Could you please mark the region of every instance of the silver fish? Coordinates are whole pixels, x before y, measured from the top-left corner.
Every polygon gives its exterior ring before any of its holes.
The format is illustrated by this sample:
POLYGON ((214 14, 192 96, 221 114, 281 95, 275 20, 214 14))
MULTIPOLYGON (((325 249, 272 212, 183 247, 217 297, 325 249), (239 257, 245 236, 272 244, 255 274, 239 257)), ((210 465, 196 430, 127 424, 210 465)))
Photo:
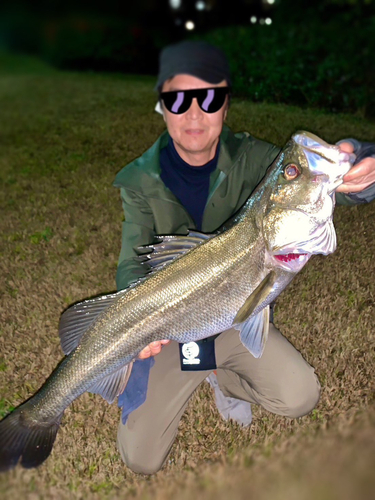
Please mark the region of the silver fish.
POLYGON ((290 140, 270 167, 264 179, 239 212, 214 235, 191 232, 186 236, 167 236, 159 238, 159 243, 140 249, 141 258, 152 271, 142 280, 122 291, 76 304, 63 313, 60 324, 61 343, 66 356, 39 391, 0 422, 0 471, 10 469, 18 463, 27 468, 39 466, 50 454, 63 413, 67 406, 85 391, 101 394, 110 403, 125 389, 133 361, 141 350, 152 341, 168 339, 186 343, 208 337, 233 327, 239 329, 241 341, 255 357, 261 356, 267 339, 269 320, 269 306, 314 254, 329 254, 336 249, 336 237, 332 217, 335 201, 334 193, 355 158, 307 132, 297 132, 290 140))

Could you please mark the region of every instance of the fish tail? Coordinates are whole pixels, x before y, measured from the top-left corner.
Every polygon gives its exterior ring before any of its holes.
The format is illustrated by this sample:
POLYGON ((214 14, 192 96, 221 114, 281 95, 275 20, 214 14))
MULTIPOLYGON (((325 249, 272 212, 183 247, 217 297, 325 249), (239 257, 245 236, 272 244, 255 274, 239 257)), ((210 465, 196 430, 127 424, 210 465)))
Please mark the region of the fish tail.
POLYGON ((8 470, 16 466, 19 461, 24 468, 32 468, 37 467, 45 461, 51 452, 61 420, 62 414, 48 422, 44 421, 40 422, 34 416, 32 411, 32 399, 17 408, 0 422, 0 472, 8 470))

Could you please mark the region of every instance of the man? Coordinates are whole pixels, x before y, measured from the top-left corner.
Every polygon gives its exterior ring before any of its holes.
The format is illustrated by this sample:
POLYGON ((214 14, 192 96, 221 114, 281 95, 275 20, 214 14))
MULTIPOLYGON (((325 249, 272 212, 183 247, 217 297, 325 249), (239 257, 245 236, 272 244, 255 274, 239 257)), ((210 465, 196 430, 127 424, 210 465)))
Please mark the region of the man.
MULTIPOLYGON (((165 48, 161 55, 157 85, 161 109, 167 130, 146 153, 123 169, 116 177, 115 186, 120 187, 125 216, 122 245, 117 275, 118 290, 124 288, 147 272, 136 259, 135 247, 151 243, 156 234, 186 234, 190 228, 212 233, 240 208, 260 181, 279 151, 277 147, 243 133, 234 135, 224 124, 228 109, 231 82, 228 64, 221 51, 203 42, 184 42, 165 48)), ((320 386, 313 369, 271 323, 268 340, 262 357, 256 360, 240 342, 238 331, 228 330, 193 347, 167 341, 155 342, 142 351, 134 365, 127 389, 118 399, 123 412, 118 431, 118 446, 123 460, 133 471, 148 474, 156 472, 162 467, 176 436, 179 420, 195 388, 208 377, 214 387, 219 410, 224 418, 233 418, 245 426, 251 422, 251 403, 256 403, 275 413, 291 417, 299 417, 311 411, 319 400, 320 386), (197 366, 188 362, 199 352, 202 362, 197 366)), ((367 157, 359 163, 346 175, 337 198, 340 203, 349 204, 372 200, 375 196, 375 158, 367 157)), ((362 154, 367 149, 371 155, 373 145, 350 140, 341 145, 343 150, 362 154)))

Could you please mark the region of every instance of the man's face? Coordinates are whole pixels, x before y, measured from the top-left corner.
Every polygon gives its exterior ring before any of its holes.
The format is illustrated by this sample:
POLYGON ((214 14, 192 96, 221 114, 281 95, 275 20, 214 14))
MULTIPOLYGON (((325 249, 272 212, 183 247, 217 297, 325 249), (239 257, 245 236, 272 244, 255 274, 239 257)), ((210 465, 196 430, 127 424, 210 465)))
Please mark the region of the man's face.
MULTIPOLYGON (((163 104, 164 119, 167 125, 168 131, 174 142, 175 147, 181 158, 191 165, 202 165, 206 163, 214 157, 219 138, 227 112, 228 104, 228 97, 226 97, 226 101, 220 110, 214 113, 206 113, 199 106, 195 97, 190 107, 185 113, 179 115, 169 112, 163 104)), ((179 74, 163 83, 162 92, 206 88, 223 87, 227 86, 227 82, 224 80, 218 84, 212 84, 193 76, 185 74, 179 74)))

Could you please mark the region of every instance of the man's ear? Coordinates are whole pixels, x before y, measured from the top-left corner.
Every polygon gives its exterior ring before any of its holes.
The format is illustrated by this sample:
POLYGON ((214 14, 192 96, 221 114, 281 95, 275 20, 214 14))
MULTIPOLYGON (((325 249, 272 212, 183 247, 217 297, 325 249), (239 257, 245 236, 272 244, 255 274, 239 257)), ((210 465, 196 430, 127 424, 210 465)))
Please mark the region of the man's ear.
POLYGON ((225 110, 224 109, 223 121, 225 121, 227 117, 229 106, 227 103, 225 110))
POLYGON ((165 120, 164 111, 163 106, 160 100, 158 100, 154 109, 155 109, 155 111, 163 116, 164 122, 165 120))
POLYGON ((227 117, 228 111, 230 106, 231 98, 231 94, 228 94, 226 99, 226 103, 225 105, 226 107, 224 113, 224 120, 222 121, 225 121, 227 117))

